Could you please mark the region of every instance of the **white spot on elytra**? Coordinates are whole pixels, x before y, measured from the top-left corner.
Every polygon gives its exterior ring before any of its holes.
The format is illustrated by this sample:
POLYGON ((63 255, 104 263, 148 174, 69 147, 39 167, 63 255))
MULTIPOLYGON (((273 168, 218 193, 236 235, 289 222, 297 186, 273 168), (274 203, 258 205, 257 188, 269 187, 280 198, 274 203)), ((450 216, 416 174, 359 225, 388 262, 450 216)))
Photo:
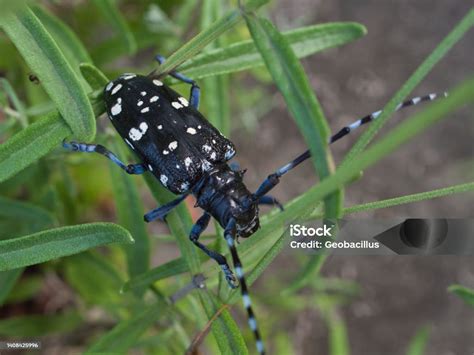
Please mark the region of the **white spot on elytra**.
POLYGON ((163 86, 163 82, 159 81, 161 80, 156 79, 152 81, 154 82, 153 83, 157 86, 163 86))
POLYGON ((143 122, 139 125, 139 129, 135 128, 130 129, 129 133, 129 137, 134 141, 139 141, 146 132, 148 130, 148 126, 147 123, 143 122))
POLYGON ((180 165, 178 164, 176 164, 176 168, 179 169, 180 169, 180 165))
POLYGON ((150 112, 149 111, 149 107, 146 107, 142 109, 141 112, 142 113, 150 112))
POLYGON ((190 157, 186 157, 184 161, 186 167, 188 168, 192 163, 192 159, 190 157))
POLYGON ((106 87, 106 91, 110 91, 110 90, 114 84, 114 82, 109 82, 106 87))
POLYGON ((201 129, 201 125, 197 125, 199 126, 196 128, 201 129))
POLYGON ((150 99, 150 103, 156 102, 159 98, 158 96, 154 96, 150 99))
POLYGON ((140 94, 142 95, 140 96, 146 96, 147 93, 144 91, 143 90, 140 94))
POLYGON ((169 153, 169 151, 167 150, 163 150, 163 155, 168 155, 169 153))
POLYGON ((212 164, 206 160, 202 163, 201 167, 203 171, 208 171, 212 168, 212 164))
POLYGON ((212 147, 206 144, 202 146, 202 150, 205 152, 210 152, 212 149, 212 147))
POLYGON ((111 108, 111 112, 112 116, 116 116, 117 115, 122 111, 121 100, 120 98, 115 105, 111 108))
POLYGON ((165 187, 168 181, 168 177, 165 175, 161 174, 160 176, 160 180, 165 187))
POLYGON ((141 100, 140 99, 137 103, 137 107, 138 105, 139 107, 143 105, 143 101, 141 100))
POLYGON ((227 160, 231 159, 234 155, 235 154, 235 150, 233 149, 229 146, 228 145, 228 149, 225 154, 225 159, 227 160))
POLYGON ((136 74, 130 73, 125 73, 121 75, 120 78, 125 79, 123 80, 128 80, 132 78, 136 77, 136 74))
POLYGON ((210 157, 212 160, 216 160, 216 152, 212 152, 212 155, 211 153, 210 157))
POLYGON ((183 107, 183 105, 182 105, 178 102, 175 101, 170 104, 176 109, 179 109, 183 107))
POLYGON ((195 129, 191 127, 190 126, 187 130, 187 134, 188 133, 192 135, 196 134, 197 133, 196 129, 195 129))
POLYGON ((118 85, 114 87, 111 93, 113 95, 117 93, 122 87, 122 84, 119 83, 118 85))
POLYGON ((175 150, 178 146, 178 142, 176 141, 171 142, 168 146, 168 147, 170 150, 171 151, 175 150))
POLYGON ((189 183, 185 182, 183 183, 182 183, 180 187, 182 192, 183 191, 184 191, 188 189, 189 187, 189 183))
POLYGON ((144 135, 148 129, 148 124, 146 122, 142 122, 139 127, 141 130, 144 135))
POLYGON ((163 127, 162 125, 158 125, 157 127, 160 131, 163 127))
POLYGON ((148 164, 148 167, 149 171, 153 171, 153 169, 152 165, 148 164))
POLYGON ((214 139, 212 139, 212 143, 216 144, 216 140, 214 139))
POLYGON ((180 101, 182 105, 187 107, 189 104, 188 100, 183 97, 179 97, 178 100, 180 101))

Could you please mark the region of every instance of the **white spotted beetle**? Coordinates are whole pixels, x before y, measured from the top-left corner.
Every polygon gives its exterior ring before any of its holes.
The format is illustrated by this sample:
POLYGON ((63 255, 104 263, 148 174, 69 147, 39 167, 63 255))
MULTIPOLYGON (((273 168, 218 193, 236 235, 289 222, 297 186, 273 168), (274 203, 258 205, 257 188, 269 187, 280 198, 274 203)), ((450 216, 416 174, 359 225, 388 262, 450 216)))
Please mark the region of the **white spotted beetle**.
MULTIPOLYGON (((71 142, 64 142, 63 147, 71 151, 94 152, 104 155, 129 174, 142 174, 147 171, 151 172, 166 188, 180 197, 147 213, 144 218, 147 223, 157 219, 164 220, 165 216, 191 193, 196 197, 197 203, 205 212, 197 221, 190 232, 189 238, 194 244, 220 265, 230 287, 235 289, 240 284, 244 306, 248 315, 248 323, 254 334, 258 353, 263 355, 265 351, 251 303, 241 262, 234 243, 239 237, 244 238, 250 237, 259 227, 259 210, 258 205, 263 204, 282 207, 278 201, 266 194, 279 183, 280 177, 310 157, 309 150, 305 152, 267 177, 254 194, 245 187, 243 176, 245 172, 227 163, 236 153, 233 143, 208 122, 198 110, 200 93, 199 87, 194 81, 173 70, 169 75, 191 85, 190 97, 189 101, 170 88, 152 74, 145 76, 127 73, 108 83, 104 90, 104 98, 108 116, 114 127, 140 160, 139 164, 125 165, 117 156, 101 145, 71 142), (224 256, 209 249, 198 239, 209 223, 212 215, 224 229, 224 236, 229 247, 237 277, 236 279, 224 256)), ((333 143, 363 124, 370 122, 378 117, 382 111, 376 111, 343 128, 330 138, 329 143, 333 143)), ((396 110, 425 101, 431 101, 438 97, 436 93, 421 97, 417 97, 399 104, 396 110)), ((159 54, 156 58, 161 65, 165 60, 159 54)))

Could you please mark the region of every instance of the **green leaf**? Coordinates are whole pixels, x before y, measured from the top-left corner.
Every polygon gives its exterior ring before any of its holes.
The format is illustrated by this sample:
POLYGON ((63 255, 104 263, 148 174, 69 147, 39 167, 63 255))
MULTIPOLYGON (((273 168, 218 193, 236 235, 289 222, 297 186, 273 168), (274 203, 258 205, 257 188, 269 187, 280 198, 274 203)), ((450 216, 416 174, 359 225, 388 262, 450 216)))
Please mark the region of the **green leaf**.
POLYGON ((407 355, 424 355, 426 346, 429 339, 430 332, 428 327, 424 327, 420 329, 412 340, 407 351, 407 355))
POLYGON ((95 136, 95 118, 86 93, 83 89, 78 78, 53 39, 32 11, 25 7, 16 13, 0 17, 0 25, 17 48, 31 69, 41 80, 42 86, 56 105, 58 110, 73 132, 77 139, 88 141, 95 136))
POLYGON ((435 49, 422 63, 386 105, 383 109, 381 114, 377 118, 360 137, 345 157, 341 165, 342 166, 350 163, 355 157, 359 156, 362 151, 370 142, 378 131, 395 111, 399 103, 403 101, 430 71, 463 36, 474 24, 474 9, 471 9, 466 15, 455 27, 438 45, 435 49))
MULTIPOLYGON (((241 9, 236 9, 228 12, 194 37, 170 56, 164 64, 160 66, 156 72, 158 76, 170 72, 188 60, 194 57, 204 48, 210 43, 238 23, 241 19, 241 9)), ((246 5, 249 7, 242 9, 245 11, 252 11, 265 4, 267 0, 264 1, 259 0, 255 1, 251 1, 246 5)))
POLYGON ((389 199, 366 203, 349 207, 344 209, 344 215, 354 213, 376 209, 386 208, 408 203, 412 203, 445 196, 458 193, 474 191, 474 182, 469 182, 471 183, 460 184, 447 187, 419 193, 407 195, 389 199))
POLYGON ((451 285, 448 289, 448 291, 453 293, 460 297, 465 303, 473 307, 474 307, 474 289, 472 289, 459 285, 451 285))
POLYGON ((102 15, 106 18, 110 25, 114 28, 117 33, 117 35, 120 39, 120 43, 124 44, 128 54, 134 54, 137 48, 137 44, 133 34, 121 12, 118 8, 115 1, 109 0, 94 0, 93 2, 96 7, 101 11, 102 15))
POLYGON ((34 315, 20 316, 12 318, 0 320, 0 335, 11 337, 18 337, 22 338, 27 337, 35 337, 55 333, 65 333, 70 332, 77 328, 82 322, 82 317, 76 312, 54 315, 34 315))
POLYGON ((0 182, 4 181, 13 176, 33 163, 51 151, 51 150, 60 146, 62 140, 72 133, 70 129, 57 112, 53 112, 35 122, 12 137, 5 143, 0 145, 0 182))
POLYGON ((34 224, 30 228, 38 230, 52 225, 56 222, 56 218, 48 211, 42 208, 26 202, 22 202, 6 198, 0 196, 0 217, 17 220, 21 220, 23 223, 34 224))
MULTIPOLYGON (((33 12, 38 18, 55 41, 76 74, 79 75, 79 64, 85 62, 92 63, 92 60, 80 40, 72 30, 66 24, 42 7, 37 5, 32 7, 33 12)), ((84 89, 89 90, 88 85, 84 85, 84 89)))
POLYGON ((102 91, 105 86, 110 80, 96 67, 92 64, 88 63, 81 63, 79 67, 81 73, 84 78, 92 88, 94 90, 100 90, 102 91))
POLYGON ((84 301, 94 305, 101 305, 107 308, 112 305, 123 303, 123 296, 119 292, 123 282, 122 278, 108 260, 104 256, 94 252, 90 251, 69 257, 65 261, 63 269, 64 269, 66 279, 70 285, 74 288, 84 301))
POLYGON ((402 123, 384 138, 367 149, 363 154, 347 164, 341 167, 331 176, 310 189, 304 194, 288 205, 285 211, 279 214, 278 218, 272 219, 273 227, 276 228, 284 221, 291 221, 300 217, 317 206, 321 200, 339 187, 351 181, 356 174, 374 164, 378 161, 392 152, 398 147, 446 116, 466 104, 474 102, 474 78, 456 87, 447 98, 441 101, 434 102, 422 111, 413 116, 402 123))
MULTIPOLYGON (((8 296, 5 302, 7 304, 12 304, 24 302, 32 299, 36 297, 41 290, 44 285, 44 280, 42 276, 38 274, 33 276, 23 275, 20 279, 15 285, 12 291, 8 296)), ((14 271, 19 269, 11 270, 8 272, 14 271)))
POLYGON ((166 303, 159 301, 152 305, 142 308, 139 313, 135 314, 129 319, 124 320, 117 324, 115 327, 100 338, 84 353, 86 354, 96 354, 101 352, 112 353, 126 353, 128 349, 134 346, 143 333, 163 316, 167 313, 169 308, 166 303))
POLYGON ((16 94, 14 90, 8 81, 4 78, 0 78, 0 83, 3 88, 3 89, 10 99, 14 107, 18 114, 17 118, 18 118, 23 128, 26 127, 28 123, 27 118, 26 110, 23 104, 16 94))
MULTIPOLYGON (((125 292, 138 288, 146 287, 157 281, 181 274, 189 271, 189 268, 187 262, 184 258, 178 258, 165 263, 142 274, 138 275, 134 277, 128 281, 123 285, 122 291, 125 292)), ((204 253, 198 255, 201 262, 207 261, 209 259, 204 253)))
MULTIPOLYGON (((264 65, 264 61, 255 46, 252 40, 237 42, 224 47, 206 51, 197 55, 179 67, 179 69, 188 76, 197 79, 213 75, 217 75, 235 72, 249 69, 264 65)), ((345 22, 314 25, 299 28, 284 32, 282 34, 291 47, 298 58, 302 58, 323 50, 348 43, 364 35, 366 31, 365 27, 357 23, 345 22)))
POLYGON ((330 311, 326 318, 327 318, 327 321, 329 329, 329 353, 332 355, 346 355, 350 354, 349 347, 347 332, 344 322, 340 317, 335 311, 330 311))
MULTIPOLYGON (((230 314, 230 312, 226 309, 220 313, 219 317, 215 319, 211 326, 211 330, 218 345, 219 349, 222 354, 248 354, 248 350, 242 335, 241 331, 230 314)), ((206 290, 201 290, 199 296, 208 318, 211 319, 222 306, 223 308, 223 303, 219 301, 206 290)))
POLYGON ((0 271, 10 270, 47 261, 61 257, 78 253, 95 247, 112 243, 132 243, 133 240, 129 232, 120 226, 109 223, 92 223, 52 229, 18 238, 0 241, 0 271))
POLYGON ((17 269, 10 270, 8 271, 0 272, 0 286, 1 284, 0 293, 0 306, 3 305, 8 296, 15 285, 15 284, 22 274, 24 269, 25 268, 19 268, 17 269))
MULTIPOLYGON (((311 152, 313 163, 321 180, 330 176, 334 166, 328 146, 329 129, 324 115, 317 99, 313 92, 302 66, 285 38, 268 20, 260 18, 249 13, 244 16, 253 39, 272 77, 283 96, 287 105, 295 120, 311 152)), ((336 218, 341 215, 342 207, 342 191, 337 191, 325 200, 325 217, 336 218)))
MULTIPOLYGON (((144 212, 142 202, 133 178, 134 177, 127 174, 114 163, 109 162, 109 166, 114 197, 119 224, 125 227, 132 235, 135 241, 133 245, 123 246, 127 256, 128 273, 131 278, 144 273, 149 269, 150 253, 150 243, 143 218, 144 212)), ((112 144, 112 150, 121 156, 125 156, 122 149, 123 144, 112 144)), ((145 288, 141 290, 135 290, 141 295, 145 290, 145 288)))

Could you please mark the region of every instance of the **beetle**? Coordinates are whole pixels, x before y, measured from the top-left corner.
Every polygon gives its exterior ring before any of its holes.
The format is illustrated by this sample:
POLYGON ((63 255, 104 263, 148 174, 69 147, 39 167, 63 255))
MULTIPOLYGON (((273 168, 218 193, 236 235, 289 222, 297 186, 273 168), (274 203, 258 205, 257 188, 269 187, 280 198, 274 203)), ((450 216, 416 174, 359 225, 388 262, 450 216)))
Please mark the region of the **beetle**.
MULTIPOLYGON (((104 87, 104 99, 108 117, 119 134, 140 160, 137 164, 125 164, 117 156, 102 145, 72 142, 64 142, 63 147, 71 151, 92 152, 104 155, 129 174, 151 173, 170 191, 180 196, 172 201, 149 212, 143 217, 147 223, 158 219, 164 220, 167 214, 190 194, 195 196, 197 203, 205 212, 195 223, 189 234, 190 241, 219 264, 230 287, 235 288, 240 285, 244 306, 247 312, 249 325, 254 334, 258 352, 263 355, 265 351, 251 303, 242 265, 234 243, 240 238, 249 238, 259 227, 259 205, 263 204, 283 207, 276 199, 268 194, 279 182, 281 177, 310 157, 310 150, 306 151, 268 176, 254 193, 249 191, 243 181, 244 171, 228 163, 237 154, 234 144, 206 120, 199 110, 200 89, 195 81, 174 70, 168 74, 181 81, 191 85, 190 98, 186 99, 166 85, 153 73, 146 76, 130 73, 123 74, 104 87), (237 277, 233 273, 225 257, 200 242, 199 237, 206 228, 212 216, 224 229, 224 237, 228 245, 237 277)), ((377 118, 382 111, 376 111, 343 128, 330 138, 329 144, 337 141, 360 126, 377 118)), ((436 93, 420 97, 413 98, 398 105, 397 109, 436 99, 436 93)), ((165 58, 156 56, 161 65, 165 58)))

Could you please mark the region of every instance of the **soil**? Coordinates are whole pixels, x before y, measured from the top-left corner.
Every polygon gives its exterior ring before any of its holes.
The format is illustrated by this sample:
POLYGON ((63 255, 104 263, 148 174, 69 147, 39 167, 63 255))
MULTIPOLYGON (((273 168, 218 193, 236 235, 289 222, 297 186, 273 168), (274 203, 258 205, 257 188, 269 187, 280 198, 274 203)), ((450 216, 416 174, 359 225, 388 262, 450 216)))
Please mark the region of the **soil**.
MULTIPOLYGON (((467 12, 471 5, 469 1, 411 0, 387 1, 363 0, 355 1, 281 0, 273 7, 272 17, 281 30, 305 24, 338 21, 356 21, 365 25, 369 32, 364 38, 343 47, 325 52, 302 61, 328 119, 333 132, 359 117, 381 108, 407 79, 424 59, 467 12)), ((456 282, 474 288, 474 261, 472 257, 445 256, 427 257, 381 256, 332 256, 324 266, 322 274, 328 277, 341 277, 358 282, 361 287, 360 295, 340 312, 347 325, 351 354, 403 354, 416 331, 425 324, 431 328, 426 354, 443 355, 459 355, 474 354, 474 311, 445 289, 456 282)), ((347 206, 440 188, 472 180, 473 134, 472 107, 462 109, 423 133, 388 157, 366 171, 361 179, 346 189, 345 199, 347 206)), ((267 175, 306 149, 303 141, 279 94, 274 94, 274 108, 260 120, 254 133, 250 134, 242 129, 233 130, 233 137, 239 152, 239 161, 242 167, 251 167, 246 176, 249 187, 255 189, 267 175)), ((415 90, 413 96, 449 90, 473 74, 473 34, 471 30, 440 62, 415 90)), ((352 215, 348 218, 437 217, 472 218, 474 202, 472 193, 453 196, 352 215)), ((275 331, 284 331, 291 337, 298 354, 327 354, 327 333, 322 317, 315 311, 302 312, 288 324, 277 325, 275 331)), ((305 191, 317 181, 313 168, 309 162, 286 176, 273 194, 284 203, 305 191)), ((266 273, 260 282, 291 269, 293 260, 283 254, 266 273)), ((335 144, 332 150, 337 163, 355 142, 356 134, 335 144)), ((383 136, 399 122, 419 109, 413 108, 394 116, 378 136, 383 136)))

